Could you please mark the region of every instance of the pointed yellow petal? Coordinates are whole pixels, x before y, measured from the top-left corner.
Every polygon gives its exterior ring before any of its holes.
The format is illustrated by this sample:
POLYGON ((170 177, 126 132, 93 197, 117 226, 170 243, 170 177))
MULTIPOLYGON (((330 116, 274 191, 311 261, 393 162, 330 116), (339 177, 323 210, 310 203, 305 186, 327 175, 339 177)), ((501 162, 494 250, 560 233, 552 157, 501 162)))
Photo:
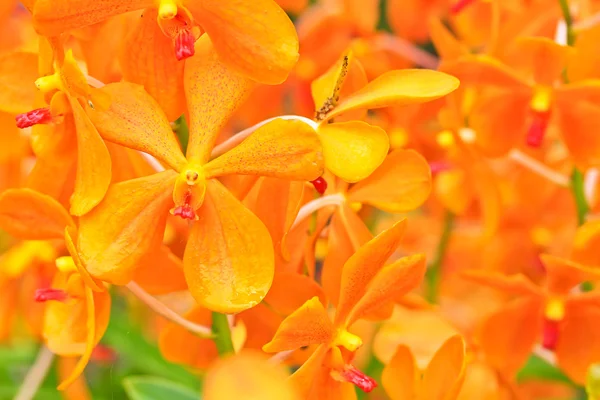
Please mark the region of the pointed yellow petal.
POLYGON ((254 306, 262 300, 270 288, 274 273, 274 259, 273 246, 268 231, 259 219, 242 205, 222 184, 215 180, 208 180, 205 201, 198 211, 199 219, 192 228, 184 256, 184 271, 191 293, 200 304, 214 311, 229 313, 239 312, 254 306))
POLYGON ((425 255, 415 255, 402 258, 382 268, 368 285, 366 292, 349 314, 348 319, 349 325, 381 307, 381 305, 391 301, 414 289, 422 282, 426 270, 425 255))
POLYGON ((248 77, 258 82, 268 84, 278 84, 284 81, 295 64, 298 58, 299 43, 294 25, 284 11, 273 0, 229 0, 226 4, 218 0, 203 0, 196 6, 192 3, 187 5, 210 37, 214 44, 215 48, 223 62, 248 77))
POLYGON ((366 203, 389 212, 405 212, 413 210, 421 205, 428 197, 431 191, 431 172, 428 163, 420 154, 413 150, 406 150, 398 149, 388 155, 383 163, 368 177, 353 187, 348 193, 348 201, 366 203))
POLYGON ((257 175, 296 180, 314 180, 323 174, 323 157, 321 143, 317 135, 311 126, 301 121, 277 119, 258 129, 240 144, 231 150, 207 164, 204 168, 208 178, 231 174, 257 175))
POLYGON ((186 60, 184 79, 184 85, 188 110, 190 118, 189 123, 190 134, 187 155, 188 161, 203 164, 208 161, 218 134, 228 120, 237 109, 248 97, 256 84, 249 79, 240 75, 223 64, 219 59, 211 41, 207 35, 203 35, 196 43, 194 56, 186 60))
POLYGON ((463 339, 460 335, 455 335, 447 340, 435 354, 424 373, 423 381, 424 399, 431 400, 442 398, 446 400, 454 400, 458 397, 461 386, 464 379, 465 369, 465 344, 463 339))
POLYGON ((143 85, 145 89, 158 103, 166 115, 169 121, 173 121, 183 114, 186 106, 183 85, 183 77, 185 62, 181 62, 176 59, 172 40, 164 34, 157 23, 157 9, 148 9, 137 19, 126 38, 120 57, 120 64, 123 71, 123 78, 127 81, 143 85))
POLYGON ((344 99, 327 115, 325 119, 331 119, 345 112, 357 109, 373 109, 385 107, 422 103, 440 98, 457 89, 460 83, 457 78, 441 72, 422 69, 408 69, 404 70, 396 70, 387 72, 370 82, 363 88, 344 99))
POLYGON ((110 108, 105 111, 94 109, 88 107, 86 111, 100 134, 105 140, 148 153, 177 170, 187 163, 168 121, 157 102, 139 85, 126 82, 107 84, 101 90, 112 98, 110 108))
POLYGON ((346 263, 342 272, 342 276, 340 292, 340 298, 338 303, 335 321, 337 323, 346 321, 347 317, 355 306, 366 293, 368 285, 377 274, 387 260, 395 251, 405 230, 406 220, 401 220, 385 231, 381 233, 359 249, 346 263))
POLYGON ((399 345, 391 360, 383 370, 381 380, 384 388, 391 400, 413 400, 418 390, 415 384, 419 383, 417 366, 413 355, 408 347, 404 345, 399 345))
POLYGON ((51 197, 40 193, 30 189, 8 189, 0 195, 0 227, 13 236, 24 239, 35 240, 62 238, 64 234, 65 226, 75 227, 73 220, 61 204, 51 197))
POLYGON ((384 130, 361 121, 351 121, 349 122, 335 123, 323 125, 318 128, 319 136, 322 142, 326 168, 330 170, 336 175, 348 182, 357 182, 369 176, 384 160, 389 148, 389 138, 384 130))
POLYGON ((8 113, 15 114, 27 112, 34 108, 34 104, 36 92, 35 85, 35 81, 38 77, 38 68, 37 70, 38 58, 35 53, 17 52, 13 53, 6 53, 0 56, 0 110, 8 113))
POLYGON ((100 1, 78 0, 36 0, 33 10, 34 25, 39 34, 46 36, 58 36, 59 34, 69 30, 86 26, 103 21, 113 16, 140 9, 151 7, 155 4, 155 0, 106 0, 100 1))
POLYGON ((78 245, 80 256, 86 268, 92 276, 111 283, 120 284, 128 283, 140 259, 155 246, 161 243, 168 210, 172 204, 172 190, 177 174, 170 170, 161 173, 115 184, 110 187, 103 202, 91 212, 80 218, 78 245))
POLYGON ((321 303, 318 297, 313 297, 286 318, 281 324, 272 340, 263 347, 264 352, 276 352, 288 350, 293 350, 305 346, 324 343, 328 343, 332 339, 334 332, 334 327, 325 309, 321 303))
POLYGON ((74 191, 71 201, 71 207, 70 211, 72 215, 80 216, 88 212, 98 204, 103 198, 111 181, 111 162, 110 155, 101 137, 77 100, 73 98, 69 98, 73 112, 76 129, 78 150, 77 155, 77 171, 74 191))

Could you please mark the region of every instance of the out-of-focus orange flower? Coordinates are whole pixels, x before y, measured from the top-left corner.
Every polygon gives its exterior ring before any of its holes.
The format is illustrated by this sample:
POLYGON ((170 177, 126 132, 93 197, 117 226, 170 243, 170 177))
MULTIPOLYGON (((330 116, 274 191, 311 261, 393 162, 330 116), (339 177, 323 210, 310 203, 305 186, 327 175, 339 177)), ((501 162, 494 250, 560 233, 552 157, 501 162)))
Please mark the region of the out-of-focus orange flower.
POLYGON ((283 321, 273 339, 262 348, 268 352, 275 352, 291 350, 310 345, 318 345, 315 351, 302 367, 293 374, 291 379, 302 392, 304 398, 354 398, 354 388, 348 383, 353 383, 367 392, 375 388, 375 382, 351 365, 352 354, 362 345, 362 340, 347 330, 358 320, 370 316, 377 315, 378 311, 391 305, 394 298, 406 293, 419 283, 425 273, 425 261, 423 256, 419 255, 403 258, 386 266, 384 264, 398 246, 404 227, 404 222, 399 222, 360 248, 347 262, 342 274, 340 296, 333 321, 328 315, 323 305, 317 297, 310 300, 283 321))

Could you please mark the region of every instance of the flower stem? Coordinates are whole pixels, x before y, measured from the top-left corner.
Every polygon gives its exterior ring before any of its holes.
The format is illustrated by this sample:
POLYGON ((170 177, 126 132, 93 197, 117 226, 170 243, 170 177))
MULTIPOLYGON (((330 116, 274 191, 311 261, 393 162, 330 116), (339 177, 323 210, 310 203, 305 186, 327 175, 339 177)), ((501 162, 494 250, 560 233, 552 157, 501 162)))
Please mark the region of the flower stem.
POLYGON ((42 345, 35 361, 25 377, 14 399, 17 400, 30 400, 34 398, 39 388, 42 384, 51 366, 54 359, 54 355, 46 346, 42 345))
POLYGON ((571 190, 573 194, 575 201, 577 211, 577 215, 578 225, 583 225, 585 222, 588 211, 589 213, 589 208, 588 204, 586 200, 584 186, 584 178, 582 173, 578 168, 574 168, 571 178, 571 190))
POLYGON ((567 44, 570 46, 574 45, 575 39, 573 28, 573 19, 569 7, 568 0, 559 0, 560 5, 565 22, 567 30, 567 44))
POLYGON ((214 336, 213 339, 216 345, 218 353, 221 356, 232 354, 235 352, 232 341, 231 336, 230 326, 227 317, 227 315, 216 312, 212 312, 212 331, 214 336))
POLYGON ((438 300, 439 285, 441 281, 441 270, 448 246, 454 223, 455 216, 449 211, 447 211, 444 220, 443 230, 437 247, 435 255, 428 269, 426 276, 426 280, 427 284, 426 289, 426 299, 431 303, 436 303, 438 300))

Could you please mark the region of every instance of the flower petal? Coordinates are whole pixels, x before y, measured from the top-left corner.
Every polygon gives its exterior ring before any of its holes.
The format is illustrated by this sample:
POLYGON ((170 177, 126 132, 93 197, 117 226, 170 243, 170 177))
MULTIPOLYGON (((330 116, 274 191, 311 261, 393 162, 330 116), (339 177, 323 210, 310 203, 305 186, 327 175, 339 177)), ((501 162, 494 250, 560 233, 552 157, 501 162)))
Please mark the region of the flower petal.
POLYGON ((383 370, 381 380, 384 388, 391 400, 413 400, 418 390, 416 384, 420 382, 418 378, 419 371, 418 371, 415 360, 409 348, 404 345, 400 345, 396 350, 391 360, 383 370))
POLYGON ((153 249, 146 255, 141 258, 135 271, 132 279, 147 292, 153 295, 160 295, 170 293, 176 291, 182 291, 187 289, 187 284, 183 272, 183 262, 169 250, 169 248, 163 245, 153 249))
POLYGON ((64 237, 64 231, 66 226, 75 227, 73 220, 61 204, 51 197, 40 193, 30 189, 10 189, 3 192, 0 196, 0 227, 10 234, 18 238, 31 240, 58 239, 64 237))
POLYGON ((445 66, 444 71, 458 78, 463 85, 487 85, 496 86, 501 88, 522 89, 529 87, 527 81, 512 69, 494 58, 486 55, 470 55, 461 58, 455 62, 449 63, 445 66))
POLYGON ((106 140, 133 149, 139 150, 152 155, 175 169, 179 168, 187 163, 168 121, 158 103, 145 91, 143 87, 136 84, 125 82, 107 84, 100 90, 111 97, 111 104, 109 110, 96 110, 88 107, 86 111, 102 137, 106 140))
POLYGON ((259 128, 240 144, 219 157, 209 162, 204 168, 208 178, 231 174, 256 175, 297 180, 314 180, 323 174, 323 158, 321 142, 312 127, 301 121, 277 119, 259 128))
POLYGON ((389 148, 389 139, 387 133, 379 127, 373 126, 361 121, 352 121, 350 122, 336 123, 321 125, 318 129, 319 136, 322 142, 326 168, 330 170, 336 175, 348 182, 357 182, 369 176, 384 160, 389 148))
POLYGON ((211 310, 226 313, 236 313, 252 307, 259 303, 267 293, 272 283, 274 272, 274 259, 273 246, 268 231, 259 219, 241 204, 222 184, 215 180, 208 180, 205 201, 199 210, 199 219, 191 230, 184 256, 184 271, 191 293, 200 304, 211 310))
POLYGON ((70 211, 72 215, 80 216, 88 212, 92 209, 103 199, 110 184, 112 176, 111 171, 111 161, 109 152, 96 129, 77 100, 73 98, 69 98, 73 112, 74 120, 76 128, 78 149, 77 154, 77 169, 74 192, 71 201, 71 207, 70 211))
POLYGON ((424 399, 438 399, 453 400, 458 397, 465 373, 465 343, 463 338, 459 335, 455 335, 448 339, 435 354, 424 373, 423 380, 424 399))
POLYGON ((382 304, 388 303, 396 298, 401 296, 416 288, 422 281, 424 277, 426 269, 425 256, 419 254, 412 256, 404 257, 396 261, 389 265, 383 267, 369 283, 365 293, 356 304, 348 316, 347 320, 349 325, 371 313, 381 307, 382 304))
POLYGON ((206 375, 204 387, 204 400, 243 399, 279 400, 283 399, 290 400, 297 400, 301 399, 290 383, 285 368, 270 362, 264 355, 256 351, 246 351, 231 357, 222 359, 215 363, 206 375))
POLYGON ((574 49, 569 46, 563 46, 548 38, 542 37, 522 37, 517 40, 517 50, 521 56, 520 63, 524 63, 533 72, 533 76, 536 83, 544 85, 552 86, 561 76, 574 49))
POLYGON ((253 81, 237 73, 226 66, 219 60, 212 43, 207 35, 203 35, 196 43, 195 49, 196 55, 185 61, 184 86, 189 114, 189 126, 190 132, 187 157, 190 162, 196 162, 203 164, 210 159, 210 155, 218 134, 228 120, 247 98, 256 85, 253 81))
POLYGON ((111 283, 124 284, 129 282, 140 259, 154 247, 160 245, 169 208, 172 203, 172 191, 177 174, 170 170, 161 173, 115 184, 110 187, 103 202, 91 212, 80 218, 79 235, 77 244, 82 261, 92 276, 111 283))
POLYGON ((334 331, 333 325, 318 297, 315 296, 287 317, 281 324, 272 340, 263 347, 264 352, 278 352, 288 350, 294 350, 298 348, 310 345, 328 343, 332 338, 334 331))
POLYGON ((428 163, 421 155, 413 150, 403 150, 399 149, 390 153, 379 167, 368 177, 351 188, 348 194, 349 201, 354 202, 366 203, 389 212, 405 212, 413 210, 421 205, 428 197, 431 191, 431 171, 428 163))
POLYGON ((103 21, 113 16, 140 9, 151 7, 155 4, 155 0, 104 0, 100 2, 96 1, 82 0, 36 0, 33 10, 34 25, 39 34, 50 37, 59 35, 59 34, 69 30, 86 26, 103 21))
POLYGON ((34 83, 38 76, 38 57, 35 53, 17 52, 12 53, 6 53, 0 56, 0 111, 7 112, 13 114, 24 113, 31 110, 34 106, 36 91, 34 83))
POLYGON ((422 103, 440 98, 457 89, 459 85, 458 79, 445 73, 431 70, 419 69, 408 69, 404 70, 396 70, 387 72, 370 82, 364 87, 343 100, 326 116, 327 121, 343 113, 357 109, 373 109, 385 107, 422 103))
POLYGON ((184 113, 186 105, 183 85, 184 63, 177 60, 174 52, 172 40, 163 33, 157 23, 157 9, 150 9, 145 11, 135 22, 124 41, 123 50, 119 57, 124 79, 130 82, 143 85, 145 89, 158 103, 166 115, 169 121, 174 121, 184 113))
POLYGON ((369 284, 379 271, 384 264, 396 250, 404 233, 406 224, 406 220, 401 220, 388 229, 378 235, 359 249, 346 263, 342 272, 342 276, 340 292, 340 298, 337 307, 335 322, 345 322, 352 310, 365 294, 369 284))
POLYGON ((225 4, 218 0, 202 0, 197 6, 190 2, 186 4, 198 20, 213 42, 216 50, 223 62, 253 80, 264 84, 280 84, 285 80, 298 59, 299 42, 294 26, 284 11, 273 0, 255 0, 250 2, 243 0, 230 0, 225 4))
POLYGON ((322 304, 326 304, 325 294, 317 282, 307 276, 294 272, 279 272, 275 274, 272 286, 263 302, 267 304, 274 311, 282 315, 287 315, 292 313, 301 306, 308 300, 312 298, 317 297, 322 304))
POLYGON ((578 228, 574 236, 572 252, 570 258, 575 261, 585 265, 589 265, 600 266, 600 254, 597 250, 600 245, 600 221, 593 220, 586 222, 578 228))
POLYGON ((594 281, 600 279, 600 269, 588 267, 567 259, 546 254, 541 254, 540 258, 546 270, 547 277, 546 286, 550 293, 561 294, 567 295, 574 287, 588 280, 594 281))
POLYGON ((561 100, 557 105, 555 112, 558 117, 558 123, 562 133, 562 138, 569 151, 570 154, 576 164, 581 168, 586 168, 590 166, 600 166, 600 137, 594 133, 599 129, 600 119, 600 108, 597 104, 579 101, 579 102, 568 101, 561 100))
POLYGON ((541 296, 542 292, 539 287, 535 285, 532 281, 522 274, 506 275, 496 271, 476 270, 466 270, 461 273, 462 277, 470 281, 505 292, 510 294, 522 296, 541 296))

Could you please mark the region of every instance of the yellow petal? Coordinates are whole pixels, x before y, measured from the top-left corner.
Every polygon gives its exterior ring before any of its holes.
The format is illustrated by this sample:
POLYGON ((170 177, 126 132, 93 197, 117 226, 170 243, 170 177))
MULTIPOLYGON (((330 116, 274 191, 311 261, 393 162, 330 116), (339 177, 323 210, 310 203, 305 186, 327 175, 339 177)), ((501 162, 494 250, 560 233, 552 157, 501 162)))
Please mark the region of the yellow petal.
POLYGON ((31 240, 62 238, 64 234, 65 226, 75 227, 73 220, 61 204, 51 197, 40 193, 30 189, 8 189, 0 195, 0 227, 7 232, 12 235, 19 238, 31 240))
POLYGON ((258 129, 240 144, 231 150, 207 164, 204 168, 208 178, 231 174, 256 175, 297 180, 314 180, 323 174, 323 157, 321 143, 317 135, 311 126, 301 121, 277 119, 258 129))
POLYGON ((36 94, 35 81, 38 77, 38 68, 37 70, 38 58, 35 53, 18 52, 6 53, 0 56, 0 110, 12 114, 25 113, 33 108, 36 94))
POLYGON ((404 345, 400 345, 396 350, 391 360, 383 370, 381 380, 384 388, 391 400, 412 400, 414 399, 418 389, 416 386, 419 382, 419 372, 416 365, 415 360, 409 348, 404 345))
POLYGON ((405 220, 401 220, 388 229, 384 231, 363 246, 346 262, 342 275, 339 304, 338 302, 335 322, 345 322, 347 317, 355 306, 366 293, 368 285, 391 255, 395 252, 399 244, 405 229, 406 224, 405 220))
POLYGON ((369 176, 384 160, 389 148, 389 137, 383 129, 360 121, 345 122, 321 125, 318 130, 319 136, 322 142, 326 168, 330 170, 336 175, 348 182, 357 182, 369 176))
POLYGON ((376 310, 383 304, 391 301, 414 289, 422 282, 426 270, 425 255, 415 255, 402 258, 382 268, 368 285, 366 292, 349 314, 348 321, 349 325, 376 310))
POLYGON ((173 121, 183 114, 185 107, 185 98, 183 86, 183 77, 185 62, 178 61, 175 56, 172 40, 164 34, 157 23, 157 9, 147 9, 136 21, 125 39, 124 45, 120 57, 120 64, 123 71, 123 78, 127 81, 143 85, 145 89, 156 101, 165 113, 169 121, 173 121))
POLYGON ((298 59, 299 42, 294 25, 284 11, 273 0, 255 0, 250 2, 242 0, 230 0, 225 4, 218 0, 205 0, 196 4, 190 2, 186 4, 198 20, 213 42, 216 50, 223 62, 248 77, 258 82, 268 84, 280 84, 285 80, 298 59))
POLYGON ((132 274, 140 259, 152 248, 160 244, 169 209, 172 204, 172 189, 177 175, 173 170, 112 185, 108 191, 105 200, 91 212, 80 218, 78 248, 83 263, 92 276, 116 284, 127 284, 131 279, 132 274))
POLYGON ((345 112, 357 109, 373 109, 385 107, 422 103, 440 98, 457 89, 460 82, 454 77, 438 71, 419 69, 407 69, 405 70, 396 70, 387 72, 370 82, 365 87, 342 100, 325 118, 331 119, 345 112))
POLYGON ((97 23, 116 15, 153 6, 155 2, 154 0, 105 0, 101 2, 85 0, 36 0, 33 10, 34 25, 39 34, 46 36, 58 36, 59 34, 69 30, 86 26, 97 23))
POLYGON ((205 202, 199 210, 199 219, 192 228, 184 256, 184 271, 191 293, 199 303, 210 310, 227 313, 239 312, 254 306, 262 300, 270 288, 274 273, 274 259, 273 246, 267 229, 257 217, 248 210, 221 184, 215 180, 208 180, 205 202))
POLYGON ((237 355, 220 360, 210 369, 205 378, 203 399, 208 400, 235 399, 288 400, 300 400, 300 397, 287 379, 288 375, 283 367, 268 361, 268 358, 256 351, 246 351, 237 355))
POLYGON ((389 212, 405 212, 413 210, 421 205, 428 197, 431 191, 431 172, 428 163, 420 154, 413 150, 406 150, 398 149, 388 155, 383 163, 368 177, 353 187, 348 193, 348 201, 366 203, 389 212))
POLYGON ((189 123, 190 134, 187 155, 188 161, 203 164, 208 161, 217 136, 228 120, 247 98, 255 86, 254 82, 230 69, 219 60, 212 43, 207 34, 203 36, 196 42, 195 51, 195 56, 186 60, 184 76, 184 85, 188 110, 190 118, 189 123))
POLYGON ((423 380, 424 399, 429 400, 433 400, 442 398, 446 400, 453 400, 457 398, 464 378, 465 370, 465 344, 463 339, 460 335, 455 335, 447 340, 435 354, 424 373, 423 380))
POLYGON ((263 347, 263 350, 267 352, 276 352, 288 350, 293 350, 305 346, 324 343, 328 343, 332 338, 334 333, 334 329, 331 321, 318 297, 315 296, 287 317, 281 324, 272 340, 263 347))
POLYGON ((77 100, 73 98, 69 98, 73 112, 76 129, 78 150, 77 155, 77 169, 74 192, 71 201, 71 214, 80 216, 88 212, 98 204, 103 198, 110 184, 112 176, 111 171, 111 162, 110 155, 103 141, 92 123, 77 100))
POLYGON ((157 102, 139 85, 126 82, 107 84, 101 90, 112 98, 110 108, 105 111, 94 109, 88 107, 86 111, 100 134, 105 140, 148 153, 177 170, 187 163, 168 121, 157 102))

